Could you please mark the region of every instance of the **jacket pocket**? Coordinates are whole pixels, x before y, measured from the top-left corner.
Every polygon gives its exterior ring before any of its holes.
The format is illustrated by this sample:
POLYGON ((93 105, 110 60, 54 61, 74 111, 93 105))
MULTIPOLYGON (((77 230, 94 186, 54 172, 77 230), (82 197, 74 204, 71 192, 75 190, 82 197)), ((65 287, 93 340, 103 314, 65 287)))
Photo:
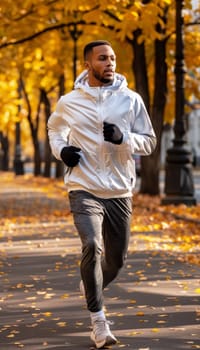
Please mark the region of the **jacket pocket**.
POLYGON ((120 167, 125 176, 130 177, 135 176, 135 162, 131 153, 126 151, 122 151, 117 154, 117 158, 119 163, 119 167, 120 167))

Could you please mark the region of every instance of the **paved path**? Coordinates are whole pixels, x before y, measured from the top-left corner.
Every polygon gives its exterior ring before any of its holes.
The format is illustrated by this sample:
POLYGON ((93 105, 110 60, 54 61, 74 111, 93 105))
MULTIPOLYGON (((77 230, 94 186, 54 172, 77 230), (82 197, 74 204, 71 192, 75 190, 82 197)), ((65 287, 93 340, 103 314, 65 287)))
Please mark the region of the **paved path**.
MULTIPOLYGON (((93 349, 89 338, 90 330, 89 319, 84 300, 79 291, 79 273, 80 251, 79 239, 75 233, 70 216, 65 222, 52 222, 47 220, 42 223, 34 224, 35 234, 29 235, 33 228, 31 222, 14 222, 7 227, 5 223, 1 229, 0 236, 0 350, 6 350, 22 349, 29 350, 62 350, 71 349, 76 350, 93 349)), ((112 327, 113 333, 118 337, 119 343, 111 349, 154 350, 179 350, 200 349, 200 267, 182 263, 166 253, 147 249, 146 245, 139 234, 131 238, 131 248, 125 268, 116 280, 105 292, 105 301, 108 317, 113 323, 112 327)), ((11 197, 20 199, 18 206, 25 199, 30 206, 34 198, 32 188, 23 189, 19 187, 7 188, 0 186, 0 204, 5 208, 11 197)), ((46 196, 41 200, 54 200, 46 196)), ((36 197, 43 196, 39 191, 36 197)))

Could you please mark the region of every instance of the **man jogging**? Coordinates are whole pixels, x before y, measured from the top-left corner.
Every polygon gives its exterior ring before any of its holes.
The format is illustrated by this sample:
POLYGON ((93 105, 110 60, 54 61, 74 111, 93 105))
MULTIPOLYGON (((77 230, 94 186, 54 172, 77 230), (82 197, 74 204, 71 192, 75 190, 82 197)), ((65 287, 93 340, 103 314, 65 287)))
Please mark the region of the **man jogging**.
POLYGON ((133 155, 150 155, 155 148, 156 144, 156 137, 149 117, 141 97, 135 92, 129 89, 125 77, 115 72, 116 66, 116 56, 109 41, 97 40, 87 44, 84 49, 85 69, 76 80, 74 90, 61 97, 57 104, 56 109, 49 118, 48 125, 49 138, 52 151, 55 157, 65 162, 66 168, 64 179, 69 193, 70 205, 76 227, 79 234, 82 246, 82 253, 80 269, 81 277, 81 287, 84 292, 91 319, 92 328, 91 337, 97 348, 114 344, 118 341, 110 330, 104 311, 103 290, 109 283, 115 279, 124 264, 127 255, 132 209, 132 194, 136 179, 133 155))

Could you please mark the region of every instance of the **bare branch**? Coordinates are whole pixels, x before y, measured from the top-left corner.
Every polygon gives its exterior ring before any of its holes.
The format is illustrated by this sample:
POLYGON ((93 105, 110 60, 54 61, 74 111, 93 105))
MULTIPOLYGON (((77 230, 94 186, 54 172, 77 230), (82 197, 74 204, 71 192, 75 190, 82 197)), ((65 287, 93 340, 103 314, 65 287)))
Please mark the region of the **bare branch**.
MULTIPOLYGON (((23 38, 16 40, 14 40, 0 44, 0 49, 10 46, 18 45, 34 39, 46 33, 54 30, 58 30, 63 28, 68 27, 74 24, 74 22, 70 22, 66 23, 61 23, 45 28, 44 29, 40 31, 23 38)), ((86 24, 90 25, 94 25, 95 23, 96 22, 87 23, 83 21, 80 21, 76 23, 79 24, 86 25, 86 24)))
POLYGON ((59 24, 57 24, 53 26, 45 28, 44 29, 40 31, 23 38, 13 41, 7 42, 0 44, 0 49, 10 46, 21 44, 36 38, 43 34, 53 30, 57 30, 63 28, 67 26, 69 26, 69 24, 63 23, 59 24))

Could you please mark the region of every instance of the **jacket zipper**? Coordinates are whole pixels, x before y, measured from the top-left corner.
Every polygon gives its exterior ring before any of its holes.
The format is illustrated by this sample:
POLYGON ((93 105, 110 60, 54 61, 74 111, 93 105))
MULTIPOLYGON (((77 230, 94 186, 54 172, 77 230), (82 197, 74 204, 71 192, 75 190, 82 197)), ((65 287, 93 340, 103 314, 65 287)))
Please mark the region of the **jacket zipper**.
POLYGON ((100 167, 101 177, 102 177, 105 184, 108 185, 109 183, 108 179, 105 175, 106 171, 105 160, 105 149, 103 133, 103 127, 104 117, 102 114, 103 97, 103 93, 101 87, 99 87, 99 96, 98 105, 99 103, 98 110, 98 114, 99 118, 98 119, 100 124, 101 130, 99 137, 100 137, 100 167))

